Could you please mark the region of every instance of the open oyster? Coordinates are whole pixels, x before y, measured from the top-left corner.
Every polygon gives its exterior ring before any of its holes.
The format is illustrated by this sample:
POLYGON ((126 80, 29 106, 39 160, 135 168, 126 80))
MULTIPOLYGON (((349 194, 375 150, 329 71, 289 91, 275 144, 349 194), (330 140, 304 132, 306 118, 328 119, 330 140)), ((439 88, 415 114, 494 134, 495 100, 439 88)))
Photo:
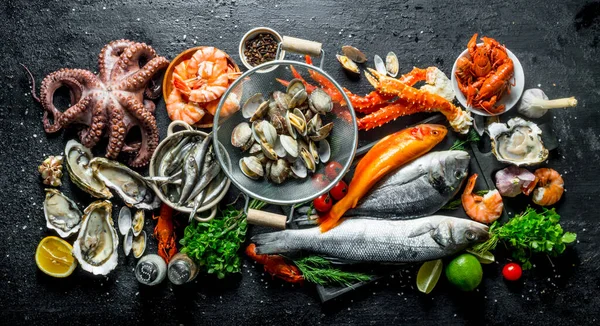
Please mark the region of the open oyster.
POLYGON ((67 142, 65 149, 66 163, 70 179, 74 183, 80 188, 94 197, 108 199, 112 197, 112 194, 103 182, 97 179, 89 166, 89 163, 93 158, 91 151, 75 140, 71 140, 67 142))
POLYGON ((82 213, 77 206, 75 202, 70 199, 58 190, 47 188, 43 207, 48 228, 56 231, 61 238, 66 238, 77 232, 80 228, 82 213))
POLYGON ((116 267, 118 260, 118 255, 117 250, 119 241, 117 232, 113 226, 112 211, 112 205, 108 200, 92 202, 84 211, 83 220, 78 236, 73 245, 73 256, 76 258, 83 269, 96 275, 106 275, 116 267))
POLYGON ((541 137, 542 131, 536 124, 517 117, 509 120, 506 124, 500 123, 493 123, 489 125, 488 130, 492 144, 492 152, 500 162, 510 163, 518 166, 529 165, 534 165, 542 162, 548 158, 548 151, 544 146, 541 137))
POLYGON ((141 209, 151 210, 159 207, 160 203, 160 199, 156 196, 148 184, 141 175, 122 164, 118 162, 99 157, 90 160, 90 166, 95 176, 107 186, 118 194, 127 206, 132 206, 141 209))

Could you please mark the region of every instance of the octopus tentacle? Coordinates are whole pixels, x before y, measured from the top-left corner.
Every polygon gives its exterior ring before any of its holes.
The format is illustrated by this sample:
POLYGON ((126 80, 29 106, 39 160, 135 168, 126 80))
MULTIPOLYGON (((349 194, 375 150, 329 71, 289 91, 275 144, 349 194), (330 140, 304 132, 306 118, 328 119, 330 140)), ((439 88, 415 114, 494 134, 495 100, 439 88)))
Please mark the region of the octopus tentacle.
POLYGON ((134 73, 130 75, 124 80, 120 84, 119 89, 128 91, 132 91, 137 89, 144 88, 151 80, 156 73, 161 70, 166 68, 169 64, 169 62, 166 58, 162 57, 156 57, 151 60, 139 70, 134 73))
POLYGON ((126 39, 122 39, 111 42, 104 47, 101 51, 98 58, 99 73, 99 77, 101 81, 106 83, 109 79, 111 71, 113 70, 114 66, 119 59, 124 50, 134 44, 134 42, 126 39))
POLYGON ((145 100, 144 99, 143 104, 147 111, 151 113, 152 114, 154 114, 156 106, 154 102, 150 100, 145 100))
POLYGON ((119 97, 119 102, 126 108, 127 112, 140 122, 141 132, 142 138, 140 147, 136 157, 134 157, 128 164, 134 167, 140 167, 146 165, 149 161, 154 151, 158 145, 159 136, 155 118, 144 106, 144 105, 132 97, 125 97, 121 95, 119 97))
POLYGON ((116 159, 122 148, 124 143, 126 128, 124 120, 124 110, 118 105, 112 103, 108 105, 109 125, 109 131, 108 133, 109 141, 106 152, 106 157, 116 159))
POLYGON ((79 137, 83 145, 89 148, 94 147, 100 139, 102 135, 107 122, 106 113, 106 108, 105 99, 100 100, 93 104, 91 123, 89 127, 80 131, 79 133, 79 137))
POLYGON ((63 127, 67 126, 77 121, 79 121, 84 124, 88 122, 79 120, 81 116, 82 117, 83 115, 88 109, 92 100, 92 96, 86 96, 68 109, 59 116, 55 122, 55 126, 57 124, 63 127))
POLYGON ((149 62, 156 57, 156 53, 154 49, 144 43, 134 43, 125 49, 116 63, 111 73, 111 80, 117 80, 122 77, 136 71, 140 69, 139 66, 139 60, 142 58, 146 58, 149 62))
POLYGON ((65 86, 69 88, 72 106, 64 112, 79 112, 83 110, 88 103, 81 103, 81 99, 84 88, 76 79, 72 78, 63 70, 60 70, 48 75, 42 82, 40 93, 40 101, 44 110, 43 121, 44 130, 48 133, 53 133, 59 131, 63 126, 60 122, 61 116, 64 114, 58 110, 53 104, 54 94, 60 87, 65 86), (54 122, 52 124, 49 119, 49 114, 51 114, 54 122))

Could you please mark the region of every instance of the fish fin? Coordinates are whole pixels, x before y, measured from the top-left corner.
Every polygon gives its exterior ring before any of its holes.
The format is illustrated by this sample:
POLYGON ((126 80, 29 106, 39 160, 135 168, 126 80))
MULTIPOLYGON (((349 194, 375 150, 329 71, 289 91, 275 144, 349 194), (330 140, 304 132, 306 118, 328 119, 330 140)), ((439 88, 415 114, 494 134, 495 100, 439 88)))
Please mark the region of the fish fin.
POLYGON ((335 265, 349 265, 360 264, 361 262, 359 261, 349 260, 333 257, 324 256, 323 258, 335 265))
POLYGON ((258 234, 251 238, 251 241, 256 244, 255 254, 272 254, 285 253, 291 251, 287 248, 283 233, 284 231, 276 232, 258 234))
POLYGON ((408 238, 418 237, 419 236, 429 232, 432 230, 436 229, 436 226, 431 223, 425 223, 418 227, 408 235, 408 238))

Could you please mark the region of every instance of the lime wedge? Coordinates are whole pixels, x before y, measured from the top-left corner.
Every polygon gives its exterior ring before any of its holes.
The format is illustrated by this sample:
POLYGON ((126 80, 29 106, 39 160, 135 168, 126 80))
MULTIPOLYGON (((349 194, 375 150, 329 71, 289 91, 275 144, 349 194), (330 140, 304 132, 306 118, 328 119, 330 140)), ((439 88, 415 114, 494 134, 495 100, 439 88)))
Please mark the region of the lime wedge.
POLYGON ((491 252, 487 251, 486 251, 482 253, 477 252, 471 249, 466 249, 466 253, 467 252, 473 255, 478 259, 481 264, 490 264, 494 262, 495 262, 495 258, 493 254, 491 252))
POLYGON ((441 259, 437 259, 437 260, 425 262, 420 268, 418 272, 416 280, 417 284, 417 288, 422 292, 428 294, 433 290, 437 283, 439 279, 443 269, 443 263, 441 259))

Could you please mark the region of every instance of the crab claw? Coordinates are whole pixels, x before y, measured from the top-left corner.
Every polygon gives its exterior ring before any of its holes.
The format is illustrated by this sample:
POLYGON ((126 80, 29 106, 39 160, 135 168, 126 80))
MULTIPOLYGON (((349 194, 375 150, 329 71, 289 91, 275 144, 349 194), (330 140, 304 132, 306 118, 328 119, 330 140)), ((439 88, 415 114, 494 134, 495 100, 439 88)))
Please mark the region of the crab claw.
POLYGON ((380 79, 384 77, 384 75, 383 75, 374 69, 370 68, 367 68, 367 71, 364 72, 366 77, 369 82, 374 88, 378 89, 380 85, 380 79))

